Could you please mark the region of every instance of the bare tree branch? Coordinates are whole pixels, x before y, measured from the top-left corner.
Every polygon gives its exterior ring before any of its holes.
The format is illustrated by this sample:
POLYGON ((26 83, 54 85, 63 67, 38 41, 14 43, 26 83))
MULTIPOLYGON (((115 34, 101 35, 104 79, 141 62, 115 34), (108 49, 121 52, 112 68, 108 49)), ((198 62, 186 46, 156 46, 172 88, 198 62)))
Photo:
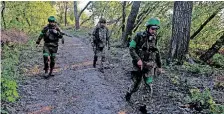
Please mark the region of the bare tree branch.
POLYGON ((89 5, 89 4, 93 2, 91 1, 89 1, 86 5, 80 12, 78 16, 80 17, 81 15, 84 11, 89 5))
POLYGON ((80 27, 82 25, 93 17, 93 13, 90 17, 89 15, 89 18, 85 20, 83 20, 81 24, 80 23, 80 27))

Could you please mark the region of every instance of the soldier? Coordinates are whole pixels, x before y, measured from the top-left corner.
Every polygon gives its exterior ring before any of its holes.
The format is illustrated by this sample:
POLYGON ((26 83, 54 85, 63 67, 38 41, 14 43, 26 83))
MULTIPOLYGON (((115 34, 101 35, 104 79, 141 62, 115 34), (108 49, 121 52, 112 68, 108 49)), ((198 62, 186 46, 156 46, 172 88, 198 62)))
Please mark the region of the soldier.
POLYGON ((54 16, 50 16, 48 19, 49 24, 48 25, 44 27, 39 36, 37 41, 36 42, 37 45, 39 45, 41 40, 44 39, 43 55, 44 61, 44 66, 45 76, 43 77, 47 78, 51 76, 55 76, 53 74, 52 75, 55 64, 55 62, 56 54, 58 49, 58 45, 59 39, 62 39, 62 44, 64 44, 63 34, 62 33, 61 29, 57 26, 55 17, 54 16), (50 62, 50 71, 48 75, 49 66, 48 62, 50 62))
POLYGON ((135 79, 136 79, 132 88, 129 92, 128 91, 125 97, 127 102, 128 101, 129 101, 131 97, 132 94, 138 90, 141 83, 142 78, 143 78, 146 85, 151 91, 151 95, 152 93, 152 86, 153 78, 155 75, 155 69, 156 67, 159 74, 162 71, 161 66, 160 53, 157 47, 157 43, 156 32, 159 28, 160 22, 157 18, 152 18, 148 20, 145 26, 146 26, 146 31, 137 33, 133 40, 131 41, 129 46, 130 52, 131 58, 132 56, 133 61, 132 61, 135 72, 135 73, 131 74, 134 75, 135 79))
POLYGON ((107 46, 108 46, 108 50, 110 49, 109 38, 109 31, 107 27, 106 26, 106 20, 103 18, 101 18, 98 23, 96 27, 94 29, 92 34, 93 36, 93 40, 92 45, 94 48, 94 56, 93 65, 94 69, 96 66, 96 64, 98 57, 101 57, 100 66, 100 71, 103 72, 104 72, 103 69, 103 62, 105 62, 105 51, 104 47, 107 46))

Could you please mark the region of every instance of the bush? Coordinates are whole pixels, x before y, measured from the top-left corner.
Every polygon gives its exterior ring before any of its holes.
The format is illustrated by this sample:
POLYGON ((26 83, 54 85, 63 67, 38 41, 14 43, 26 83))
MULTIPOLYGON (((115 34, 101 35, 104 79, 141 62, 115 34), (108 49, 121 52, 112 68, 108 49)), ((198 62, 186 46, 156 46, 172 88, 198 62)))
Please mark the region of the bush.
POLYGON ((213 68, 212 68, 208 65, 194 64, 190 64, 186 62, 185 62, 183 67, 188 71, 192 73, 202 74, 207 75, 209 75, 213 73, 213 68))
POLYGON ((216 104, 214 101, 210 91, 208 88, 203 89, 205 90, 193 89, 191 89, 190 92, 191 103, 194 103, 200 105, 200 107, 202 107, 204 109, 209 109, 210 112, 208 113, 215 114, 220 114, 224 112, 224 105, 216 104))
POLYGON ((218 66, 224 67, 224 55, 220 54, 215 54, 212 59, 215 65, 220 65, 218 66))
POLYGON ((17 84, 15 80, 15 78, 18 74, 18 72, 16 66, 19 62, 19 53, 18 49, 17 49, 13 47, 9 47, 5 45, 3 48, 3 54, 2 58, 3 58, 2 62, 2 66, 4 66, 0 69, 2 70, 1 75, 2 75, 1 86, 1 93, 2 99, 3 101, 12 102, 16 101, 16 100, 19 96, 17 90, 17 84))

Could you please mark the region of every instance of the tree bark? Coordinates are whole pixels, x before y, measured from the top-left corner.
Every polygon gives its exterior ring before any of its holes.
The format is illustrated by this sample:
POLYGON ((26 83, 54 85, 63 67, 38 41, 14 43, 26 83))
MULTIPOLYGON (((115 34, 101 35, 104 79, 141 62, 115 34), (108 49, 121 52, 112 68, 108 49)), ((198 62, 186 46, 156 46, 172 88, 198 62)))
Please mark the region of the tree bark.
POLYGON ((213 57, 213 55, 217 53, 219 50, 224 44, 224 32, 223 35, 213 44, 211 48, 206 51, 208 52, 206 52, 200 56, 200 59, 205 62, 208 62, 206 61, 213 57))
POLYGON ((5 1, 2 1, 2 7, 1 14, 4 27, 5 29, 6 27, 6 25, 4 17, 5 4, 5 1))
POLYGON ((125 30, 125 24, 126 12, 125 13, 126 5, 126 1, 123 1, 122 8, 122 28, 121 26, 122 30, 122 34, 121 38, 124 38, 125 30))
POLYGON ((75 23, 75 29, 78 30, 80 28, 79 23, 79 18, 77 5, 77 1, 74 1, 74 9, 75 23))
POLYGON ((68 2, 67 1, 63 4, 65 4, 65 26, 67 26, 67 14, 68 6, 68 2))
POLYGON ((127 23, 126 26, 126 31, 123 38, 122 37, 123 41, 123 46, 128 46, 128 43, 130 39, 130 38, 128 37, 132 35, 132 31, 134 27, 133 25, 134 25, 136 18, 138 14, 139 9, 141 1, 134 1, 132 7, 131 6, 131 11, 128 17, 127 23))
POLYGON ((186 55, 188 52, 190 37, 191 18, 192 13, 193 3, 192 1, 175 1, 174 4, 173 24, 172 27, 172 37, 170 45, 169 58, 168 60, 171 62, 175 59, 177 60, 178 64, 183 64, 184 59, 186 55))

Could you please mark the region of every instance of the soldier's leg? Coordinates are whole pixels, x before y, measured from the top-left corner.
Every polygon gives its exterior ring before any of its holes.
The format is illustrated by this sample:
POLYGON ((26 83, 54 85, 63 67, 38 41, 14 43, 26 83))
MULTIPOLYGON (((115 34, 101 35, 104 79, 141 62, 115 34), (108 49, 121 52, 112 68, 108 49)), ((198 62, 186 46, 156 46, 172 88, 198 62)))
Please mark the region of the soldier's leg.
POLYGON ((106 49, 102 48, 101 53, 101 61, 104 62, 105 62, 105 50, 106 49))
POLYGON ((96 48, 95 47, 94 54, 93 66, 95 69, 96 65, 97 59, 98 58, 97 53, 98 53, 96 48))
POLYGON ((104 57, 103 52, 103 47, 99 47, 99 56, 97 56, 101 58, 100 63, 100 69, 99 69, 101 73, 102 71, 104 74, 103 66, 104 59, 103 55, 104 57))
POLYGON ((58 47, 55 47, 51 48, 50 52, 51 50, 50 63, 50 69, 49 76, 55 76, 51 73, 53 73, 53 70, 55 66, 56 52, 57 54, 58 47))
POLYGON ((56 53, 52 53, 50 57, 50 70, 49 75, 51 76, 55 76, 53 74, 53 70, 55 65, 56 53))
POLYGON ((47 46, 44 46, 43 49, 43 53, 44 65, 44 69, 45 73, 48 73, 49 66, 48 61, 49 63, 49 58, 50 54, 49 49, 47 46))
POLYGON ((137 92, 137 91, 139 88, 141 84, 142 77, 142 73, 140 71, 137 73, 132 74, 137 76, 134 76, 136 79, 134 83, 134 86, 133 84, 129 92, 128 91, 125 97, 127 102, 128 101, 129 101, 131 97, 132 94, 136 92, 137 92))
POLYGON ((148 88, 147 91, 148 93, 150 90, 150 94, 152 97, 153 89, 153 82, 155 73, 154 69, 155 70, 154 66, 152 67, 149 69, 148 68, 148 72, 143 76, 146 87, 148 88))

